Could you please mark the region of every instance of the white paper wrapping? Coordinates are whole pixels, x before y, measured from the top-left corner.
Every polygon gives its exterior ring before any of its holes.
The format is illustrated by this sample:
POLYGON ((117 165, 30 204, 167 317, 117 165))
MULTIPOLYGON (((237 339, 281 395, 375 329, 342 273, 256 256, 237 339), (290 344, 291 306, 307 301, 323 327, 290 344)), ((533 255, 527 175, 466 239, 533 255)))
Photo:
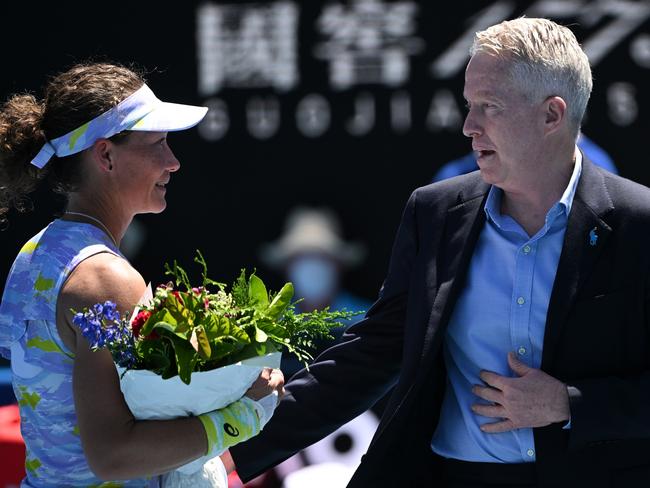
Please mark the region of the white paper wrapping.
MULTIPOLYGON (((120 387, 126 402, 135 418, 141 420, 161 420, 198 415, 225 407, 241 398, 257 378, 264 367, 280 368, 281 352, 275 352, 266 355, 252 358, 230 365, 209 371, 192 373, 191 381, 189 385, 182 382, 178 376, 166 379, 148 370, 127 370, 116 365, 120 379, 120 387)), ((219 458, 217 457, 207 461, 203 457, 161 477, 163 487, 228 488, 226 472, 219 458)))
POLYGON ((129 370, 122 376, 124 369, 116 365, 120 378, 120 387, 127 404, 135 418, 142 420, 165 419, 198 415, 224 407, 240 399, 259 375, 264 367, 280 368, 281 352, 275 352, 266 355, 252 358, 230 365, 209 371, 192 373, 190 385, 184 384, 178 376, 166 379, 148 370, 129 370))

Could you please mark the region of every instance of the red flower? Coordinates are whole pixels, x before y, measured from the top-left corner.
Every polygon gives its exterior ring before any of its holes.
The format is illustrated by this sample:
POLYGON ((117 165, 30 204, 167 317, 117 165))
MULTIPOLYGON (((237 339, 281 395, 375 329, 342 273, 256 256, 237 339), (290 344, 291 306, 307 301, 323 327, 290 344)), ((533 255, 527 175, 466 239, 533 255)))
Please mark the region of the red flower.
POLYGON ((172 291, 171 293, 172 293, 180 303, 183 307, 184 305, 184 301, 179 291, 172 291))
POLYGON ((135 338, 139 338, 140 331, 144 325, 151 315, 151 312, 144 310, 140 310, 132 322, 131 325, 132 332, 135 338))

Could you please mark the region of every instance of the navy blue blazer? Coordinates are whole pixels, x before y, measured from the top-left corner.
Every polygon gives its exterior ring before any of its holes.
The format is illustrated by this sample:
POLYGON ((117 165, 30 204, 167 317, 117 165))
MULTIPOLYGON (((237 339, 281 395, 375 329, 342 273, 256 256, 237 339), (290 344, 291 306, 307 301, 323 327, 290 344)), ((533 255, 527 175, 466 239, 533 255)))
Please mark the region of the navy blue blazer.
MULTIPOLYGON (((295 375, 286 386, 287 394, 261 435, 231 449, 240 477, 246 482, 323 437, 366 410, 392 388, 392 393, 370 446, 348 487, 436 486, 436 460, 430 448, 445 387, 445 372, 441 351, 444 332, 465 279, 474 248, 485 221, 483 207, 490 187, 474 172, 416 189, 407 202, 393 247, 388 272, 378 298, 362 320, 347 330, 346 340, 322 353, 310 368, 295 375)), ((571 395, 572 428, 564 431, 561 423, 534 429, 540 487, 571 486, 612 487, 650 486, 650 328, 649 324, 650 228, 650 189, 600 169, 584 157, 582 173, 570 213, 547 316, 541 369, 575 388, 571 395), (592 229, 598 237, 594 246, 589 236, 592 229)))

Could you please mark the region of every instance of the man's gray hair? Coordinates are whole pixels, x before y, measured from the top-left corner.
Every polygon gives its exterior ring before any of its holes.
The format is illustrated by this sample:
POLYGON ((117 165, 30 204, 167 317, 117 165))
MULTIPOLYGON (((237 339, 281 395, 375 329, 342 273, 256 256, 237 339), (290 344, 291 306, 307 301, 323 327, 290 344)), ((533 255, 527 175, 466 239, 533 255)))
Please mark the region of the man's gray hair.
POLYGON ((591 70, 588 58, 571 30, 548 19, 520 17, 516 19, 504 21, 485 30, 476 33, 469 54, 483 53, 496 56, 509 62, 511 79, 531 101, 542 101, 551 96, 559 96, 566 102, 569 119, 573 126, 577 136, 593 86, 591 70))

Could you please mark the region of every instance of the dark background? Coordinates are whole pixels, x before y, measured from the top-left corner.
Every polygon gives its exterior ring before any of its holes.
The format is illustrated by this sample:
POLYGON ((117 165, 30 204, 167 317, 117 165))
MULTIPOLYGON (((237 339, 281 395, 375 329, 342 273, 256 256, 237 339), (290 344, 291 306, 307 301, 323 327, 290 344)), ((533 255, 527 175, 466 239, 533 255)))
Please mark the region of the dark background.
MULTIPOLYGON (((198 128, 170 135, 169 142, 183 166, 172 178, 167 193, 168 208, 162 215, 143 215, 135 218, 143 238, 141 246, 130 254, 133 265, 154 284, 164 280, 163 263, 176 259, 193 274, 197 270, 191 262, 196 248, 204 252, 212 278, 229 283, 242 267, 253 268, 276 290, 282 280, 259 261, 259 244, 275 240, 282 233, 285 214, 296 204, 327 205, 341 216, 345 240, 364 242, 369 250, 365 263, 345 275, 345 286, 358 295, 374 300, 387 268, 391 245, 405 200, 416 187, 427 184, 441 165, 470 151, 470 144, 453 118, 446 128, 430 126, 431 110, 449 90, 453 95, 452 110, 464 115, 462 92, 464 58, 448 76, 434 75, 431 65, 488 14, 500 11, 507 17, 546 15, 572 27, 582 44, 602 38, 607 52, 594 63, 594 89, 584 132, 612 156, 622 176, 650 185, 647 150, 649 136, 650 26, 648 1, 573 1, 561 2, 455 1, 442 3, 429 1, 408 2, 418 7, 412 18, 416 53, 405 55, 409 68, 408 78, 391 86, 377 79, 336 88, 329 82, 329 61, 317 57, 314 50, 328 39, 317 25, 324 8, 339 5, 349 13, 359 2, 297 2, 296 65, 298 81, 286 90, 274 88, 271 83, 227 83, 209 93, 200 93, 197 23, 200 2, 115 2, 96 4, 10 2, 4 5, 0 42, 3 47, 0 96, 26 90, 38 93, 46 76, 87 58, 135 63, 149 70, 148 84, 163 100, 201 104, 218 97, 227 107, 230 125, 222 139, 206 141, 198 128), (331 125, 320 137, 306 137, 296 125, 296 109, 309 93, 323 96, 331 111, 331 125), (253 137, 247 126, 247 107, 256 96, 279 104, 280 125, 276 133, 264 141, 253 137), (366 134, 355 136, 345 130, 362 96, 375 100, 375 122, 366 134), (401 132, 391 126, 390 100, 399 92, 411 99, 410 127, 401 132)), ((33 195, 34 212, 22 215, 11 213, 9 227, 0 234, 0 280, 2 284, 20 245, 49 222, 62 203, 41 189, 33 195)), ((234 29, 243 10, 272 7, 274 2, 230 3, 234 29)), ((391 6, 397 2, 376 2, 376 6, 391 6)), ((228 5, 214 1, 211 6, 228 5)))

